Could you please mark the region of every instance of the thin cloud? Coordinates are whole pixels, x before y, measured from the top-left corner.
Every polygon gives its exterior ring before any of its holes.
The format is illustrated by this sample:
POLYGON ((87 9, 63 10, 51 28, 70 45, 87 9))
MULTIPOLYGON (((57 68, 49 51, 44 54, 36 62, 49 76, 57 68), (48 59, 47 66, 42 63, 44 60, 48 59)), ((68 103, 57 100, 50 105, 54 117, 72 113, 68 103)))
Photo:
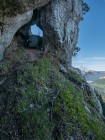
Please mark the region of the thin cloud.
POLYGON ((75 61, 79 61, 80 62, 84 61, 97 60, 105 60, 105 57, 93 57, 91 58, 85 58, 78 60, 73 60, 75 61))
POLYGON ((77 63, 86 63, 86 61, 82 60, 78 60, 73 62, 77 63))
POLYGON ((74 60, 73 62, 73 66, 76 67, 80 68, 83 67, 84 67, 90 70, 103 71, 105 71, 105 57, 94 57, 90 58, 86 58, 78 60, 74 60))
POLYGON ((105 60, 105 57, 94 57, 92 58, 87 58, 90 60, 105 60))

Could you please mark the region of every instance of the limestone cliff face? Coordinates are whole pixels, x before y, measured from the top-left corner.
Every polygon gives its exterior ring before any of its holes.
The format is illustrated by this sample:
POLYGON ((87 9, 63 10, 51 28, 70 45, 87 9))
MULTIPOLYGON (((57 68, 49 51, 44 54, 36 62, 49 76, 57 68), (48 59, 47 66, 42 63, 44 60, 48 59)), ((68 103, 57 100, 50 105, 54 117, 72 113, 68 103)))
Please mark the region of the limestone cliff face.
POLYGON ((9 1, 2 1, 2 3, 0 6, 0 59, 4 58, 3 57, 3 53, 6 47, 9 46, 17 30, 24 25, 30 21, 32 17, 34 9, 38 9, 39 15, 40 13, 39 19, 39 23, 42 29, 43 29, 44 35, 45 40, 49 41, 50 44, 53 48, 56 47, 58 51, 58 55, 65 65, 65 66, 70 67, 71 65, 72 50, 76 47, 78 36, 78 25, 82 17, 82 4, 83 4, 82 0, 58 0, 54 0, 50 2, 49 1, 49 0, 40 1, 42 0, 37 1, 35 0, 27 1, 14 1, 13 2, 9 1), (47 5, 42 8, 38 8, 41 7, 47 3, 49 2, 47 5))
POLYGON ((46 6, 45 7, 45 8, 41 10, 41 19, 40 19, 42 27, 46 36, 52 45, 53 45, 59 48, 62 48, 63 53, 61 54, 64 60, 64 64, 65 62, 69 68, 71 66, 72 50, 72 49, 76 47, 78 36, 78 30, 79 32, 78 26, 80 21, 82 17, 82 1, 80 0, 53 0, 46 6))
POLYGON ((21 1, 19 0, 12 0, 14 1, 8 0, 0 0, 0 61, 3 57, 3 53, 6 47, 9 46, 17 30, 25 24, 29 22, 32 17, 33 13, 33 10, 44 5, 50 1, 51 0, 24 0, 26 1, 22 0, 21 1))
POLYGON ((32 11, 28 11, 28 12, 23 13, 20 15, 18 14, 17 16, 11 17, 8 18, 8 17, 2 21, 2 27, 0 39, 0 59, 2 59, 5 48, 9 46, 17 30, 31 19, 33 13, 32 11))

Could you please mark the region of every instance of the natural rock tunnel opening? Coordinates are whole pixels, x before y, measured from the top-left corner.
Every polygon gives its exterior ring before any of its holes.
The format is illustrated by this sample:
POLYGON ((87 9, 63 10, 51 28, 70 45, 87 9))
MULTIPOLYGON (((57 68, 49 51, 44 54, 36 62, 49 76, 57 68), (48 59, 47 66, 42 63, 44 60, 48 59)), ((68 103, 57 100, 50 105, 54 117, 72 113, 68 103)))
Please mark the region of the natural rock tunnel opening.
POLYGON ((29 37, 27 41, 27 45, 29 49, 30 48, 41 49, 43 45, 43 32, 36 24, 32 26, 31 25, 29 32, 29 37))
POLYGON ((23 46, 24 48, 31 49, 36 49, 43 50, 43 38, 44 34, 42 28, 40 26, 39 18, 39 14, 37 9, 36 8, 33 12, 33 14, 32 18, 28 23, 23 26, 16 32, 17 42, 18 46, 23 46))
POLYGON ((72 49, 76 46, 77 42, 78 34, 79 30, 78 29, 78 25, 80 21, 82 18, 83 11, 82 10, 82 1, 68 1, 70 0, 65 1, 55 0, 54 2, 46 3, 48 5, 43 4, 38 6, 38 5, 33 8, 32 7, 30 12, 29 8, 27 13, 24 9, 24 13, 23 13, 19 15, 17 13, 16 17, 12 17, 9 22, 5 21, 4 23, 7 25, 4 30, 2 34, 2 38, 1 39, 2 41, 0 45, 1 52, 0 56, 1 55, 0 59, 2 60, 2 58, 5 48, 9 46, 12 41, 12 39, 15 40, 16 45, 28 47, 32 48, 34 47, 37 49, 41 49, 45 50, 47 47, 51 54, 52 54, 56 55, 61 61, 63 65, 64 65, 68 68, 72 67, 71 66, 72 49), (37 34, 34 37, 33 35, 29 33, 31 26, 35 25, 34 27, 38 27, 36 31, 41 31, 41 36, 37 34), (8 36, 6 42, 5 40, 5 36, 8 36), (79 8, 75 8, 77 4, 79 8), (10 21, 11 23, 12 26, 10 26, 10 21))
POLYGON ((47 44, 45 40, 46 36, 40 22, 40 9, 36 9, 33 11, 33 15, 31 17, 30 21, 23 25, 18 29, 14 35, 10 45, 5 49, 3 58, 5 58, 2 60, 23 61, 34 61, 39 58, 43 57, 43 54, 45 57, 46 45, 47 44), (16 56, 17 55, 19 56, 16 56))
POLYGON ((34 25, 29 27, 28 34, 26 35, 25 33, 18 30, 16 34, 17 40, 18 47, 19 46, 23 46, 25 48, 30 49, 28 48, 32 49, 30 48, 35 49, 39 49, 40 50, 43 46, 43 32, 36 24, 34 25))

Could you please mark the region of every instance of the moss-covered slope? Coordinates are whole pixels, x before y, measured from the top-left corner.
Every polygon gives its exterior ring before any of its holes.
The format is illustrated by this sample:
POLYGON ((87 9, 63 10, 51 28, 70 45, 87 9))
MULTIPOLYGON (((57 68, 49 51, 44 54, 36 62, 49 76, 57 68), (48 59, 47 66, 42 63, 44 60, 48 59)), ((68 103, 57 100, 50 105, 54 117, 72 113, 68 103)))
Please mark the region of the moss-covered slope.
MULTIPOLYGON (((58 62, 53 60, 49 57, 47 58, 41 58, 33 62, 24 62, 12 64, 10 71, 6 65, 6 69, 5 73, 6 79, 4 83, 0 85, 0 134, 1 140, 52 140, 50 139, 57 140, 69 140, 73 138, 75 140, 105 140, 105 125, 97 109, 97 105, 94 101, 92 96, 87 89, 89 88, 81 77, 73 71, 66 74, 60 73, 58 66, 58 62), (86 106, 89 106, 90 112, 86 110, 86 106)), ((2 65, 2 71, 5 65, 2 65)))

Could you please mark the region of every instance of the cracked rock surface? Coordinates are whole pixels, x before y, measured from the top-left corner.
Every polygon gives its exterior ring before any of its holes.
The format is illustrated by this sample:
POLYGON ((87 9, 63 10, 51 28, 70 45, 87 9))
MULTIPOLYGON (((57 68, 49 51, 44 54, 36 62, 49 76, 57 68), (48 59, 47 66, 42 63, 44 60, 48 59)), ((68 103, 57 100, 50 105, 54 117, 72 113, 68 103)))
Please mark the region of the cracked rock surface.
POLYGON ((10 1, 12 0, 0 0, 0 61, 3 57, 3 54, 6 47, 9 46, 17 30, 24 25, 29 22, 32 17, 33 13, 33 10, 42 6, 48 3, 50 1, 48 0, 16 0, 10 1))

